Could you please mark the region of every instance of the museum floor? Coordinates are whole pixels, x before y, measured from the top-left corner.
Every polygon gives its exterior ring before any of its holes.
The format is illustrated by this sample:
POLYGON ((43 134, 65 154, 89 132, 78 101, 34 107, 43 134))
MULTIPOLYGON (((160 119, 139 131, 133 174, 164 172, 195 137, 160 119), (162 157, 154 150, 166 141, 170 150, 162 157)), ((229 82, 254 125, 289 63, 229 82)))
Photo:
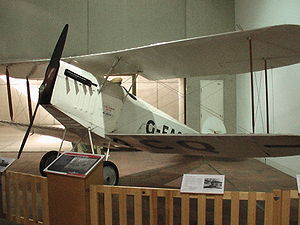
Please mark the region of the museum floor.
MULTIPOLYGON (((225 186, 225 190, 230 191, 271 191, 274 189, 296 189, 296 179, 277 170, 254 159, 249 159, 237 161, 212 159, 204 159, 200 157, 196 157, 167 154, 152 154, 145 152, 118 152, 111 152, 110 160, 114 162, 118 167, 120 172, 120 185, 158 187, 175 188, 179 188, 181 184, 182 174, 186 173, 207 174, 225 174, 226 178, 225 186)), ((20 160, 19 158, 10 168, 10 170, 32 174, 39 175, 39 161, 45 151, 58 149, 60 145, 60 141, 52 138, 35 134, 30 137, 20 160)), ((24 133, 16 129, 9 127, 0 127, 0 146, 1 148, 0 157, 11 157, 15 158, 24 133)), ((62 149, 67 150, 71 148, 70 143, 65 143, 62 149)))

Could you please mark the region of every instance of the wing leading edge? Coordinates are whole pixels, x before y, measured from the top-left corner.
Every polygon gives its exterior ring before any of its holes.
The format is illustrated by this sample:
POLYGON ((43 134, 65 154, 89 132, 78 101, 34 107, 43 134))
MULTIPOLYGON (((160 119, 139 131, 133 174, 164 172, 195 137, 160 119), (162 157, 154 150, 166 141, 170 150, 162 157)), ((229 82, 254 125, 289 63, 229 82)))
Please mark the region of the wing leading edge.
MULTIPOLYGON (((145 77, 152 80, 195 76, 225 74, 236 74, 249 72, 249 37, 252 41, 253 51, 253 67, 254 71, 264 70, 264 59, 268 60, 268 68, 275 68, 295 64, 300 62, 300 25, 279 25, 268 27, 251 30, 232 32, 169 42, 159 43, 146 46, 118 51, 80 56, 64 58, 64 61, 71 63, 94 74, 106 74, 116 58, 120 57, 122 61, 114 68, 114 73, 119 74, 140 72, 145 77)), ((0 73, 5 73, 5 67, 9 66, 11 76, 24 78, 29 75, 32 78, 41 78, 43 73, 39 73, 47 65, 47 60, 35 60, 24 62, 4 62, 0 63, 0 73)))

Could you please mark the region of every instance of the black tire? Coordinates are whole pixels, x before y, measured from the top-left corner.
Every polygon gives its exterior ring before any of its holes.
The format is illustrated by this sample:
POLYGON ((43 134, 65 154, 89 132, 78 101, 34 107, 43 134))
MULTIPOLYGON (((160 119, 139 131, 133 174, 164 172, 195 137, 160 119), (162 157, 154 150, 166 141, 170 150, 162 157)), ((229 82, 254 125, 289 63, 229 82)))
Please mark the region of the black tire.
POLYGON ((106 185, 118 185, 119 179, 119 172, 117 167, 113 162, 109 161, 104 161, 103 166, 103 178, 104 182, 102 182, 106 185))
POLYGON ((43 156, 40 162, 39 168, 40 172, 41 175, 45 177, 47 176, 47 172, 46 174, 43 170, 51 163, 56 159, 59 154, 59 152, 57 151, 50 151, 43 155, 43 156))

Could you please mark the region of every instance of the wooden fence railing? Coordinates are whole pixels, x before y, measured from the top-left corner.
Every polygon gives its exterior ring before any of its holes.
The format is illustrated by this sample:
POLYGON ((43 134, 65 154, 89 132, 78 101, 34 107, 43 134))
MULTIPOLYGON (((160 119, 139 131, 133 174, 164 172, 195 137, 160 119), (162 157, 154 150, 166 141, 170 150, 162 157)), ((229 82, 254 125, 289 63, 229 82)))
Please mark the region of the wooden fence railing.
POLYGON ((91 200, 91 225, 103 224, 108 225, 112 224, 129 225, 148 224, 152 225, 161 224, 195 224, 202 225, 209 224, 220 225, 224 224, 237 225, 241 224, 254 225, 262 224, 267 225, 281 225, 296 224, 300 225, 300 209, 299 196, 297 191, 283 190, 275 190, 271 193, 263 192, 226 192, 222 195, 186 194, 182 194, 178 189, 165 189, 147 188, 125 187, 98 186, 91 186, 90 192, 91 200))
POLYGON ((6 204, 4 206, 4 211, 6 215, 7 220, 14 221, 26 225, 40 224, 49 225, 48 199, 48 195, 47 178, 27 174, 19 173, 8 171, 3 178, 4 178, 2 185, 4 186, 3 199, 6 204))
MULTIPOLYGON (((147 224, 151 225, 170 224, 193 224, 202 225, 207 224, 222 225, 236 225, 240 224, 255 225, 267 224, 278 225, 286 225, 291 224, 300 225, 300 204, 298 192, 295 190, 275 190, 271 192, 226 192, 222 195, 188 194, 183 194, 177 189, 144 188, 132 187, 120 187, 96 185, 90 187, 90 195, 91 225, 110 224, 130 225, 147 224)), ((2 183, 4 191, 3 194, 5 203, 4 208, 7 219, 27 225, 40 224, 49 225, 48 195, 47 178, 25 174, 12 172, 7 172, 2 183)))

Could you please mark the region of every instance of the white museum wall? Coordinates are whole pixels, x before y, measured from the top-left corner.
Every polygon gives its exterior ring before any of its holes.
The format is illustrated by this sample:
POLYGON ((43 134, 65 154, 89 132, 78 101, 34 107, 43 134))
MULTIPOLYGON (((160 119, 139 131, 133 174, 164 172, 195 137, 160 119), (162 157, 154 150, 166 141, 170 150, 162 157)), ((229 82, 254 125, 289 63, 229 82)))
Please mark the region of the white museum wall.
MULTIPOLYGON (((16 0, 12 1, 0 0, 3 11, 1 18, 5 23, 0 24, 3 35, 0 36, 0 61, 7 61, 25 59, 49 58, 62 27, 66 22, 70 25, 69 32, 63 55, 78 55, 123 49, 155 43, 217 33, 230 31, 234 29, 234 0, 215 1, 209 0, 167 0, 163 1, 157 0, 150 1, 146 0, 119 1, 115 0, 86 0, 82 1, 66 0, 62 2, 58 0, 48 1, 30 1, 16 0)), ((148 90, 142 93, 142 84, 138 85, 138 95, 155 106, 170 114, 175 118, 182 117, 178 104, 181 95, 177 81, 161 82, 149 82, 148 90)), ((200 102, 199 87, 200 83, 198 77, 197 82, 188 79, 188 116, 188 124, 196 129, 200 130, 200 102)), ((224 95, 226 100, 224 107, 224 121, 233 129, 235 122, 235 79, 233 75, 229 82, 226 81, 224 85, 229 87, 224 95)), ((2 94, 5 102, 8 102, 4 85, 2 94)), ((6 105, 1 105, 0 111, 7 113, 6 105)), ((3 75, 6 71, 0 71, 3 75)))
MULTIPOLYGON (((269 70, 269 96, 270 118, 270 133, 281 133, 300 134, 300 87, 300 65, 298 64, 282 68, 269 70)), ((235 23, 240 25, 244 29, 248 29, 281 24, 300 24, 300 0, 281 1, 277 0, 235 0, 235 23)), ((236 81, 237 111, 237 131, 240 133, 251 133, 251 117, 250 94, 250 75, 237 75, 236 81)), ((255 111, 256 133, 266 133, 265 101, 264 72, 259 72, 255 74, 255 111)), ((267 158, 261 160, 274 167, 293 176, 300 173, 300 155, 293 157, 267 158)))

